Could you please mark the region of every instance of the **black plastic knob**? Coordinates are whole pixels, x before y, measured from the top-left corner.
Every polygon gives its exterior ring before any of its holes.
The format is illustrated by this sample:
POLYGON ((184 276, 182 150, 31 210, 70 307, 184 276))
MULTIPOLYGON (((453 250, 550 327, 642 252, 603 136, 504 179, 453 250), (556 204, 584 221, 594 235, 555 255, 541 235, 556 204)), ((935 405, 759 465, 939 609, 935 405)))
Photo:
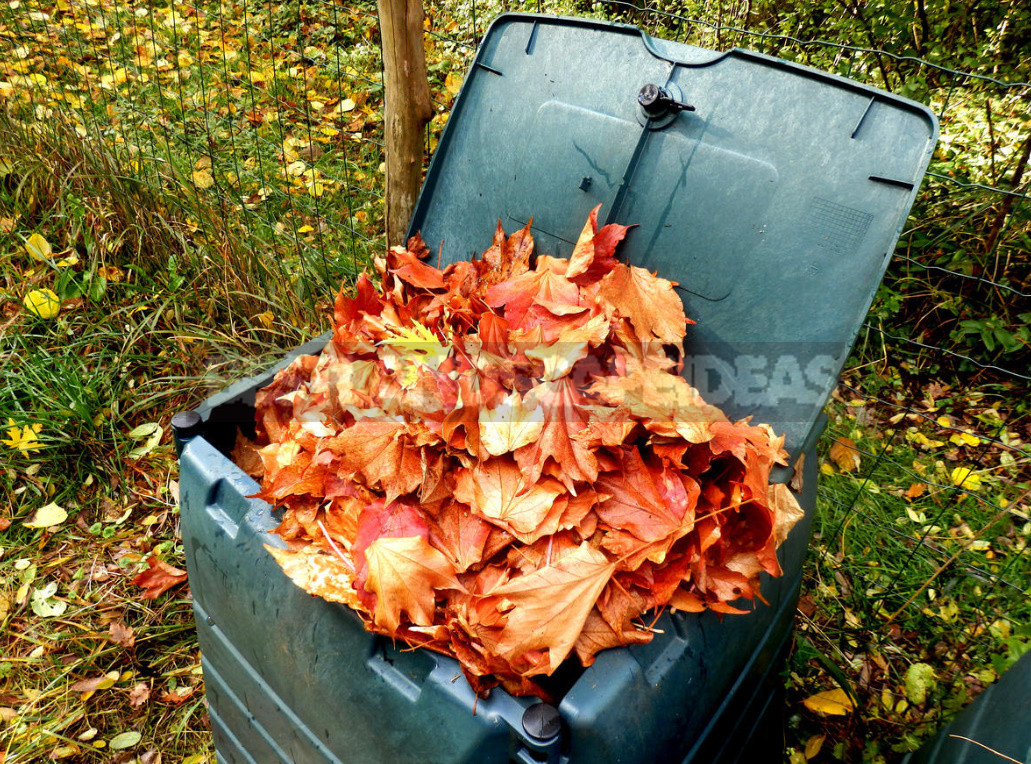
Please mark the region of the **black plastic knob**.
POLYGON ((177 437, 184 440, 195 436, 199 431, 202 424, 202 420, 199 414, 191 410, 178 412, 172 416, 171 425, 177 437))
POLYGON ((559 733, 561 726, 561 717, 557 708, 547 703, 540 702, 527 707, 522 716, 522 725, 525 732, 534 740, 542 742, 549 740, 559 733))
POLYGON ((688 111, 694 111, 696 107, 676 100, 666 89, 655 84, 645 84, 639 92, 637 99, 645 113, 652 117, 660 117, 671 112, 688 111))

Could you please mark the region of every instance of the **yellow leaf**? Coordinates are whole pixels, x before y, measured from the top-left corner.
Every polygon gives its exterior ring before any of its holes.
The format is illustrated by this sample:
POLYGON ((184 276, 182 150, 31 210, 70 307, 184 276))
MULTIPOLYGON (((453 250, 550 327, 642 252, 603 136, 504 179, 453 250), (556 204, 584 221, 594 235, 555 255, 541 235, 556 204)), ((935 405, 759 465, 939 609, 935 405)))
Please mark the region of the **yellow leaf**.
POLYGON ((7 423, 7 430, 8 438, 0 440, 0 443, 19 450, 26 454, 32 452, 38 452, 38 434, 42 429, 43 425, 39 423, 24 426, 19 428, 15 423, 13 419, 8 418, 7 423))
POLYGON ((344 113, 348 112, 353 111, 357 104, 350 98, 346 98, 338 105, 337 109, 340 113, 344 113))
POLYGON ((195 170, 192 174, 192 179, 197 188, 204 189, 210 188, 214 183, 214 179, 209 171, 205 169, 195 170))
POLYGON ((23 304, 28 312, 37 317, 46 320, 52 319, 59 314, 61 306, 60 300, 56 294, 51 290, 47 288, 36 290, 32 290, 24 297, 23 304))
POLYGON ((805 760, 808 761, 816 757, 819 753, 823 745, 826 736, 822 734, 818 734, 813 736, 807 741, 804 754, 805 756, 805 760))
POLYGON ((951 423, 948 417, 943 415, 938 417, 936 421, 939 426, 943 427, 950 427, 951 423))
POLYGON ((491 455, 500 456, 535 441, 540 437, 543 427, 543 413, 539 412, 534 416, 535 408, 526 408, 517 391, 507 396, 493 409, 481 408, 478 416, 480 429, 481 446, 491 455))
POLYGON ((832 444, 829 451, 829 456, 843 473, 858 470, 860 466, 860 455, 854 442, 848 438, 838 437, 832 444))
POLYGON ((956 467, 951 471, 950 476, 953 485, 963 488, 970 491, 979 491, 982 485, 982 478, 970 468, 966 467, 956 467))
POLYGON ((270 311, 266 311, 258 315, 257 318, 263 326, 267 329, 271 329, 274 321, 274 314, 270 311))
POLYGON ((101 266, 96 272, 98 276, 110 282, 120 282, 124 279, 124 274, 122 270, 115 266, 101 266))
POLYGON ((445 88, 453 96, 457 95, 462 85, 462 77, 452 72, 447 74, 445 81, 445 88))
POLYGON ((50 258, 52 253, 51 247, 47 240, 38 233, 33 233, 26 241, 24 246, 29 255, 40 261, 44 261, 50 258))
MULTIPOLYGON (((413 361, 423 363, 435 369, 447 358, 450 351, 440 341, 430 329, 415 321, 411 327, 407 327, 395 332, 395 336, 382 340, 379 345, 396 348, 401 358, 409 362, 413 361)), ((387 363, 389 369, 391 364, 387 363)))
POLYGON ((949 439, 952 443, 962 446, 975 446, 979 445, 981 441, 978 437, 966 432, 959 432, 951 435, 949 439))
POLYGON ((301 234, 313 232, 315 229, 310 225, 303 225, 297 229, 297 233, 301 234))
POLYGON ((803 702, 806 708, 822 716, 843 716, 848 714, 855 708, 851 699, 842 688, 834 689, 818 693, 807 698, 803 702))
POLYGON ((57 504, 52 502, 38 509, 32 519, 23 523, 24 526, 30 528, 51 528, 59 525, 65 521, 68 516, 66 511, 57 504))

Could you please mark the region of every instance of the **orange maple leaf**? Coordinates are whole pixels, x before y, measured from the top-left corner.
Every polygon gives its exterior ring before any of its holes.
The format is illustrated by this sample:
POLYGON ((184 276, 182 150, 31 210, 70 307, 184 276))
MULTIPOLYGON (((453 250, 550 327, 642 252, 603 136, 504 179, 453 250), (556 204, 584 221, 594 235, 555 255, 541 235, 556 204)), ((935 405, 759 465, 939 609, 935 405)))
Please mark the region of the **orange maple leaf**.
POLYGON ((519 668, 521 663, 528 664, 522 673, 527 676, 553 672, 573 647, 596 601, 614 572, 615 566, 604 553, 585 542, 556 562, 514 579, 493 589, 489 594, 500 598, 511 607, 507 612, 507 621, 497 642, 497 652, 519 668), (527 654, 535 651, 546 651, 546 661, 527 654))
POLYGON ((525 474, 527 483, 532 484, 538 480, 549 461, 556 465, 562 482, 575 493, 577 482, 593 482, 598 474, 597 460, 593 451, 574 436, 587 427, 589 415, 582 407, 584 401, 573 379, 566 377, 553 382, 543 382, 530 390, 525 399, 541 406, 544 418, 544 423, 540 436, 536 441, 517 450, 514 457, 525 474))
POLYGON ((540 526, 551 510, 557 497, 565 492, 559 481, 549 478, 538 481, 527 481, 519 467, 510 459, 492 458, 469 469, 459 470, 455 484, 455 497, 470 507, 471 511, 490 522, 503 527, 525 543, 530 543, 541 535, 540 526))
POLYGON ((630 227, 613 224, 605 226, 599 231, 597 227, 597 216, 600 204, 589 212, 588 219, 575 245, 565 274, 567 278, 581 285, 592 283, 600 279, 618 264, 614 257, 615 247, 623 239, 630 227))
POLYGON ((678 344, 683 341, 686 331, 687 321, 681 300, 673 289, 676 283, 658 277, 643 268, 618 264, 600 281, 600 294, 617 314, 629 319, 640 337, 646 340, 654 338, 664 343, 678 344))
POLYGON ((433 623, 435 592, 441 589, 462 589, 452 565, 440 551, 433 548, 423 536, 379 537, 364 550, 368 572, 363 588, 377 596, 373 617, 376 625, 390 633, 397 632, 402 614, 406 614, 413 624, 427 626, 433 623))
POLYGON ((600 474, 596 484, 597 489, 611 495, 595 509, 600 520, 608 530, 602 542, 603 546, 621 559, 621 569, 635 569, 645 561, 663 562, 668 551, 674 542, 694 528, 694 512, 700 491, 696 481, 668 465, 645 462, 636 446, 622 450, 618 471, 600 474))
POLYGON ((144 588, 143 599, 155 599, 170 589, 184 583, 187 579, 187 572, 170 565, 162 561, 155 555, 150 555, 147 559, 148 569, 134 577, 133 584, 144 588))

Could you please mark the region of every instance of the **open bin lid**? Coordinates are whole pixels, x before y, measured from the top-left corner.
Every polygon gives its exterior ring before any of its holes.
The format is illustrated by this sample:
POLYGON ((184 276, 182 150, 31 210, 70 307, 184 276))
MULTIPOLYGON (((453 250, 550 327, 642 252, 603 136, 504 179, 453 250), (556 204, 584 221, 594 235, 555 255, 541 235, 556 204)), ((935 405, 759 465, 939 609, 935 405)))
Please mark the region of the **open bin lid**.
POLYGON ((786 434, 788 448, 795 454, 811 434, 865 316, 921 182, 937 137, 937 121, 927 107, 882 91, 786 61, 738 48, 724 53, 651 38, 635 27, 581 19, 508 13, 494 21, 483 40, 450 115, 418 200, 410 231, 420 231, 431 250, 441 247, 442 266, 486 250, 498 218, 509 233, 532 218, 537 253, 568 257, 590 209, 601 203, 600 222, 636 224, 617 254, 676 282, 688 316, 698 323, 687 331, 685 377, 732 418, 750 415, 786 434), (638 98, 647 85, 661 86, 671 99, 695 108, 648 115, 638 98))

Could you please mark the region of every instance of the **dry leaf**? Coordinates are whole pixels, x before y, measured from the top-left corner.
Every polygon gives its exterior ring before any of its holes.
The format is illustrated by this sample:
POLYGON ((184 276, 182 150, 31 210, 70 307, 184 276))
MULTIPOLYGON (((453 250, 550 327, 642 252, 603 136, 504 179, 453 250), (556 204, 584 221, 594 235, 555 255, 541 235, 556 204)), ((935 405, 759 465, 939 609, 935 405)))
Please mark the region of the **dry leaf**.
POLYGON ((151 692, 149 686, 146 682, 139 682, 130 690, 129 697, 130 704, 133 708, 137 708, 147 703, 150 697, 151 692))
POLYGON ((810 737, 805 746, 804 754, 806 761, 808 761, 816 757, 822 748, 826 736, 822 734, 818 734, 810 737))
POLYGON ((573 647, 595 602, 610 579, 616 567, 605 554, 585 543, 553 565, 548 565, 535 572, 520 577, 491 591, 490 595, 502 598, 512 605, 500 641, 504 646, 499 652, 511 661, 517 661, 531 650, 547 650, 549 662, 529 669, 525 675, 553 672, 573 647))
POLYGON ((454 569, 443 554, 434 548, 421 536, 378 538, 366 548, 365 555, 368 565, 368 576, 363 588, 378 596, 373 616, 376 624, 389 630, 397 630, 403 613, 416 625, 429 626, 433 621, 435 589, 463 589, 455 576, 454 569))
POLYGON ((174 690, 168 691, 157 698, 162 702, 174 705, 180 705, 194 695, 197 689, 196 685, 191 687, 179 687, 174 690))
POLYGON ((121 621, 114 621, 109 625, 108 634, 109 640, 124 647, 129 648, 135 644, 135 634, 133 629, 121 621))
POLYGON ((842 437, 837 437, 831 445, 829 451, 829 456, 842 472, 847 472, 859 470, 860 465, 860 454, 856 448, 856 444, 850 439, 842 437))
POLYGON ((154 554, 147 558, 149 569, 138 574, 133 580, 133 584, 144 588, 143 599, 155 599, 170 589, 183 583, 187 580, 187 573, 158 559, 154 554))
POLYGON ((679 344, 684 340, 687 321, 680 298, 673 289, 675 283, 658 277, 642 268, 618 264, 601 280, 600 293, 618 314, 629 319, 640 337, 645 342, 657 340, 662 343, 679 344))
POLYGON ((923 483, 913 483, 908 487, 904 493, 904 497, 911 499, 918 498, 924 494, 927 488, 927 484, 923 483))
POLYGON ((802 491, 804 483, 804 476, 805 454, 800 454, 793 467, 792 477, 790 483, 791 490, 799 494, 802 491))
POLYGON ((39 507, 33 515, 32 520, 28 520, 21 524, 28 528, 53 528, 62 524, 68 519, 68 513, 64 509, 53 502, 43 506, 39 507))
POLYGON ((841 687, 811 695, 803 701, 806 708, 822 716, 841 716, 849 714, 854 708, 854 704, 848 694, 841 687))
POLYGON ((79 692, 91 694, 96 691, 113 687, 119 677, 119 672, 115 671, 111 672, 75 682, 71 685, 69 689, 74 692, 79 692))

